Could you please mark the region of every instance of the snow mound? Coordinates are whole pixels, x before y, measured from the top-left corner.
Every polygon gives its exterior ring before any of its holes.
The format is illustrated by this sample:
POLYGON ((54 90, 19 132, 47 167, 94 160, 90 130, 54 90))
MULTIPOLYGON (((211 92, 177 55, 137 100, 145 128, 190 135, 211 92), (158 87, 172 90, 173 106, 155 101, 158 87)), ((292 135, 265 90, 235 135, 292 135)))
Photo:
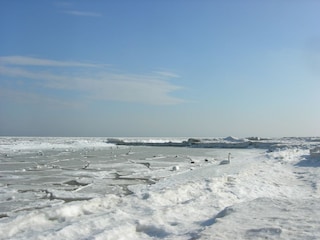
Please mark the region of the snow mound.
POLYGON ((211 221, 212 225, 207 227, 201 236, 204 239, 234 239, 235 235, 237 239, 316 239, 320 237, 320 221, 318 216, 320 209, 318 202, 318 199, 293 199, 258 198, 249 202, 245 202, 234 205, 231 209, 227 208, 218 214, 220 218, 214 217, 215 221, 211 221), (306 208, 306 206, 313 206, 310 208, 306 208))
POLYGON ((244 139, 240 139, 232 136, 229 136, 223 139, 226 141, 233 142, 241 142, 246 141, 244 139))

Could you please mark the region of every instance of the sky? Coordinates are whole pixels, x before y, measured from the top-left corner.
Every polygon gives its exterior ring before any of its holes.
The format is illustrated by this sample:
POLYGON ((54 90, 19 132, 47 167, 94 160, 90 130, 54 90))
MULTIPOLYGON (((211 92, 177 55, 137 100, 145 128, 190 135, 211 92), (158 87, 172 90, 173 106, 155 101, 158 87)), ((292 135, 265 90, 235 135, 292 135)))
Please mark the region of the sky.
POLYGON ((28 0, 1 0, 0 5, 0 136, 82 136, 121 137, 214 137, 232 136, 247 137, 320 136, 320 1, 276 0, 263 1, 245 0, 216 1, 204 0, 122 0, 113 1, 93 0, 28 0))

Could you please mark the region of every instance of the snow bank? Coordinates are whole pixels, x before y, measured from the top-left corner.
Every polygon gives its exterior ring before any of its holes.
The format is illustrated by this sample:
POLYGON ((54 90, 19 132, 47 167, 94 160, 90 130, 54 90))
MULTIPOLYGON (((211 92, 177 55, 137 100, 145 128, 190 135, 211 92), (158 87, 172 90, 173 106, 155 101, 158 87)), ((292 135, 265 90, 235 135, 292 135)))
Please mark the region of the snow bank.
POLYGON ((287 199, 278 199, 262 197, 251 200, 253 201, 239 203, 220 212, 208 222, 207 221, 208 226, 202 233, 201 239, 236 239, 251 239, 309 239, 318 239, 319 237, 320 227, 318 217, 320 210, 319 205, 315 199, 297 199, 293 198, 287 199), (306 205, 311 206, 309 209, 306 205))

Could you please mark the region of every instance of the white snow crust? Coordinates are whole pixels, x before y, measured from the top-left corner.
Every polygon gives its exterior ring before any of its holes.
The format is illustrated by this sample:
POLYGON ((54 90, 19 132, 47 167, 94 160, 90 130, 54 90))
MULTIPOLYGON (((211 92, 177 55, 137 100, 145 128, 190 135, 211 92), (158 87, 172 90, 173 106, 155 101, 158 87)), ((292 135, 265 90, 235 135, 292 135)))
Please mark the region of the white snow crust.
POLYGON ((0 239, 179 239, 320 239, 320 161, 310 155, 310 150, 320 146, 320 140, 313 138, 253 139, 224 138, 191 140, 198 143, 205 143, 202 147, 162 145, 168 142, 184 143, 187 139, 144 140, 139 142, 159 143, 159 146, 122 144, 127 141, 133 143, 132 139, 123 139, 119 146, 103 138, 0 138, 0 239), (237 144, 252 141, 264 143, 246 146, 241 145, 219 148, 208 147, 207 143, 237 144), (230 152, 232 157, 230 164, 220 165, 220 162, 227 159, 230 152))

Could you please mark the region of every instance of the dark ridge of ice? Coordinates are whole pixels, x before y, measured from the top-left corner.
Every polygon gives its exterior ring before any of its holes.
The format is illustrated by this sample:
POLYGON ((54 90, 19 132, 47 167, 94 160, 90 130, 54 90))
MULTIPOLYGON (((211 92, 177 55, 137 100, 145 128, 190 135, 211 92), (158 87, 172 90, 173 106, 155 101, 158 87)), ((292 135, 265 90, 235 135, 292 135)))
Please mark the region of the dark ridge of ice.
POLYGON ((79 182, 76 180, 69 180, 71 181, 64 182, 64 184, 74 186, 86 186, 90 183, 83 183, 79 182))
POLYGON ((190 138, 187 140, 179 142, 166 141, 160 142, 153 142, 141 141, 137 140, 135 141, 123 139, 117 139, 115 138, 107 139, 107 143, 110 143, 118 145, 131 146, 148 146, 183 147, 206 148, 252 148, 267 149, 271 149, 279 147, 280 142, 271 140, 261 140, 257 138, 257 140, 239 139, 232 137, 228 137, 223 139, 204 139, 190 138))
POLYGON ((155 141, 149 140, 149 141, 138 139, 113 138, 107 139, 107 143, 115 144, 116 145, 133 146, 174 147, 180 147, 203 148, 227 148, 244 149, 248 148, 265 149, 272 151, 279 149, 291 148, 295 147, 308 149, 313 146, 318 144, 318 138, 304 138, 288 137, 276 139, 261 138, 257 137, 239 138, 230 136, 225 138, 214 138, 210 139, 206 138, 190 138, 186 140, 176 141, 165 140, 161 141, 155 141))
POLYGON ((5 218, 9 216, 5 213, 0 213, 0 219, 3 218, 5 218))
POLYGON ((52 201, 53 200, 61 200, 65 202, 66 203, 74 201, 83 201, 90 200, 93 198, 91 197, 73 197, 61 196, 57 196, 52 192, 48 190, 44 190, 44 191, 46 194, 46 196, 42 198, 44 199, 48 199, 52 201))
MULTIPOLYGON (((131 181, 137 181, 147 184, 152 185, 150 184, 155 184, 155 183, 160 180, 156 178, 146 177, 127 177, 123 175, 121 175, 118 173, 114 173, 115 177, 114 180, 126 180, 130 182, 131 181)), ((130 185, 129 183, 126 185, 130 185)))

